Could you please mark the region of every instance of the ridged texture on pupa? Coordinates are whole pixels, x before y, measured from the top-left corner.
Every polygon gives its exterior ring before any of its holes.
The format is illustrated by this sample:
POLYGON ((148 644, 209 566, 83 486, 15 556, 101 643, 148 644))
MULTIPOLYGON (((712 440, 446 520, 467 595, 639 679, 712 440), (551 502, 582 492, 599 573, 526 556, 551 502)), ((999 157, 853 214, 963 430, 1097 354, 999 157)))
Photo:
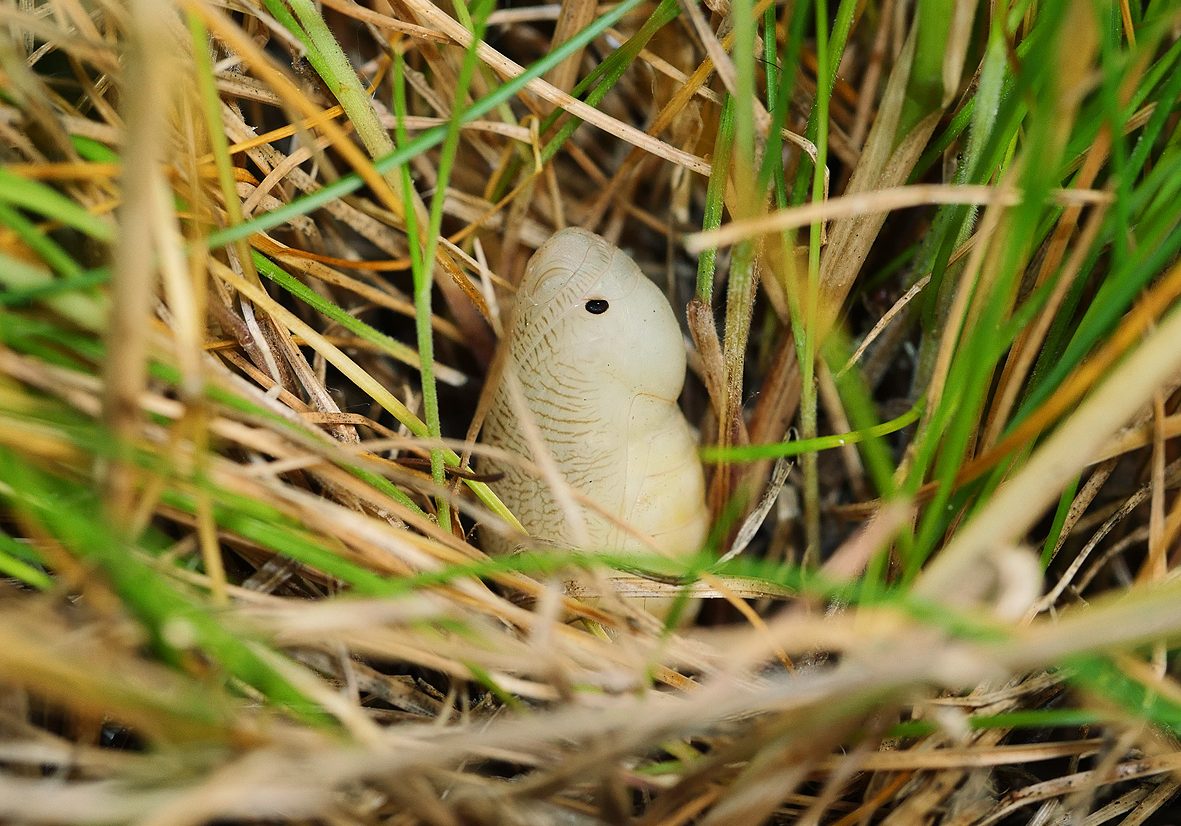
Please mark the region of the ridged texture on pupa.
MULTIPOLYGON (((572 227, 555 234, 532 256, 519 289, 509 329, 503 374, 485 423, 483 441, 536 461, 510 398, 508 375, 516 375, 526 409, 557 467, 572 486, 655 541, 659 548, 679 556, 697 552, 708 530, 703 478, 694 435, 676 403, 685 379, 686 361, 678 322, 665 296, 625 253, 594 233, 572 227), (607 310, 597 314, 587 310, 588 302, 607 302, 607 310)), ((584 526, 585 544, 543 477, 507 463, 486 462, 481 466, 505 475, 492 486, 532 536, 564 547, 614 551, 644 551, 644 544, 590 509, 577 509, 584 526)), ((484 548, 496 554, 512 551, 514 544, 484 530, 484 548)))

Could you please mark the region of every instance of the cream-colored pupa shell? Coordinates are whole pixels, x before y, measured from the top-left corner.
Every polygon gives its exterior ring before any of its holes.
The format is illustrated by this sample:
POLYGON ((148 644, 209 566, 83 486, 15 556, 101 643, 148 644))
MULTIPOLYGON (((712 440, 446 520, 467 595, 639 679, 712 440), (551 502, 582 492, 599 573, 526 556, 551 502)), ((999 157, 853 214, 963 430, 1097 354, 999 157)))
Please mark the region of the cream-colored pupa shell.
MULTIPOLYGON (((545 448, 567 483, 652 540, 667 555, 692 555, 700 549, 708 529, 703 476, 694 435, 676 403, 685 379, 686 363, 679 324, 665 296, 624 252, 590 231, 570 227, 555 234, 532 256, 519 289, 507 336, 503 372, 485 424, 483 441, 542 464, 532 453, 518 412, 529 415, 545 448), (521 392, 515 409, 510 391, 510 376, 515 376, 521 392)), ((532 536, 562 547, 619 552, 651 552, 643 543, 589 508, 563 509, 543 476, 506 463, 487 462, 505 476, 492 487, 532 536)), ((513 550, 513 543, 484 530, 485 550, 501 554, 513 550)))

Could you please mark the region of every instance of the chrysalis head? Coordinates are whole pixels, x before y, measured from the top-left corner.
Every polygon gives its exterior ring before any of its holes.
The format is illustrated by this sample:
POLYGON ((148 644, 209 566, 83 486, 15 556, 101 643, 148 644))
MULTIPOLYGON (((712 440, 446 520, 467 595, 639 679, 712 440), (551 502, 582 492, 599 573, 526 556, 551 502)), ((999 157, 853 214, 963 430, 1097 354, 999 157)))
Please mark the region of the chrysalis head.
POLYGON ((550 359, 565 369, 596 373, 606 382, 617 382, 634 391, 675 402, 684 383, 685 359, 679 323, 663 293, 626 254, 601 237, 583 229, 569 228, 554 234, 531 258, 520 286, 513 315, 511 348, 516 363, 525 368, 538 358, 550 359))

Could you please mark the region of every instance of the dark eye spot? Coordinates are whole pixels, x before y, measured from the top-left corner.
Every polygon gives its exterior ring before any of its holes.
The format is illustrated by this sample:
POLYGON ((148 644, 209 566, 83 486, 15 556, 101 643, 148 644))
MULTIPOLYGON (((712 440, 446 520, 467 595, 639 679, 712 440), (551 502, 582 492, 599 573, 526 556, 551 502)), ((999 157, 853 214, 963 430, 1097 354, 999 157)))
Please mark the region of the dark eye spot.
POLYGON ((609 303, 607 300, 599 299, 591 299, 585 304, 585 308, 589 313, 597 315, 605 313, 609 308, 609 303))

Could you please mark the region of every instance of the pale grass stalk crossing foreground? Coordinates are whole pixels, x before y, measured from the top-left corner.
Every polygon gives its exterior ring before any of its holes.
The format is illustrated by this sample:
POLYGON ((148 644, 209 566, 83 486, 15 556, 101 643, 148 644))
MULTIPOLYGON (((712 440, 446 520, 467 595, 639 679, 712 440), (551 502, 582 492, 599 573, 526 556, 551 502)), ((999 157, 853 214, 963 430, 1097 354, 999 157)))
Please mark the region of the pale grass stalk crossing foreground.
MULTIPOLYGON (((1015 206, 1022 203, 1022 193, 987 186, 917 184, 836 197, 821 202, 783 210, 757 218, 734 221, 714 230, 695 233, 685 237, 685 248, 696 255, 708 249, 731 246, 741 241, 776 232, 781 232, 835 219, 937 204, 1015 206)), ((1111 193, 1091 190, 1055 189, 1049 194, 1053 203, 1067 206, 1111 203, 1111 193)))

